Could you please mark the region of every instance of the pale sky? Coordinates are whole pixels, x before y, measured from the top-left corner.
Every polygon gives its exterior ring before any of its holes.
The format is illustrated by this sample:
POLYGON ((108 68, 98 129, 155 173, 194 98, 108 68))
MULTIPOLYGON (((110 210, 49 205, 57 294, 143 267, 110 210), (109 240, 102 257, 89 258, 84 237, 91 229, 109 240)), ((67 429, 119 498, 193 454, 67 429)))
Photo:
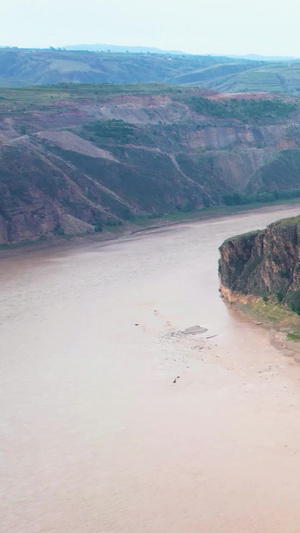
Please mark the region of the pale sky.
POLYGON ((164 0, 85 0, 80 2, 73 0, 1 0, 0 13, 0 46, 37 47, 62 47, 66 45, 102 43, 129 46, 137 45, 180 50, 188 53, 209 54, 244 54, 253 53, 267 55, 287 55, 300 57, 300 33, 299 28, 300 0, 275 1, 271 0, 164 0))

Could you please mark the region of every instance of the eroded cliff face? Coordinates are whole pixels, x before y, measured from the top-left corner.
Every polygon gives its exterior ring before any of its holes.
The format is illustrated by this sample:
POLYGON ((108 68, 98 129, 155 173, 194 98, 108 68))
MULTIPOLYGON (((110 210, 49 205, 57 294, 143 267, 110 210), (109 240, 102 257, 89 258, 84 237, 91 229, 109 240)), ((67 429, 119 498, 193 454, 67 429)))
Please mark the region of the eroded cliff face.
MULTIPOLYGON (((278 166, 275 160, 283 147, 288 149, 281 166, 289 163, 289 150, 294 152, 287 187, 300 190, 300 181, 297 169, 300 164, 300 129, 294 125, 300 121, 299 108, 293 103, 278 103, 280 114, 286 104, 289 110, 284 116, 265 113, 261 122, 239 115, 234 105, 229 110, 217 102, 215 93, 209 101, 197 89, 142 88, 121 89, 99 86, 75 87, 62 88, 4 90, 0 105, 2 120, 0 124, 0 243, 15 243, 55 234, 74 234, 98 231, 103 224, 119 224, 138 216, 158 216, 176 210, 191 210, 207 206, 222 204, 226 193, 244 193, 286 188, 281 174, 278 179, 269 180, 269 176, 278 166)), ((246 95, 253 106, 253 95, 246 95)))
POLYGON ((226 240, 220 248, 219 274, 222 294, 230 301, 243 301, 244 297, 249 296, 261 298, 274 294, 279 302, 290 303, 297 300, 297 294, 300 290, 300 217, 281 220, 272 224, 262 231, 256 231, 226 240))

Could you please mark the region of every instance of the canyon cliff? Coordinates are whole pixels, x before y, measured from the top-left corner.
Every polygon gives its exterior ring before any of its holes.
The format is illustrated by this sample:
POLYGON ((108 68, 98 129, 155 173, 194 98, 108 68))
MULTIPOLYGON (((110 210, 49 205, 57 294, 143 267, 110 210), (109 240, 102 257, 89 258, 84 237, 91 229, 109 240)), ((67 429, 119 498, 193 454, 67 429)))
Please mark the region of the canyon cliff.
POLYGON ((270 296, 274 296, 278 303, 286 304, 292 310, 300 314, 300 216, 292 218, 280 220, 270 225, 264 230, 259 230, 231 238, 225 241, 220 248, 219 272, 221 287, 221 293, 230 301, 247 301, 247 297, 255 297, 267 300, 270 296))

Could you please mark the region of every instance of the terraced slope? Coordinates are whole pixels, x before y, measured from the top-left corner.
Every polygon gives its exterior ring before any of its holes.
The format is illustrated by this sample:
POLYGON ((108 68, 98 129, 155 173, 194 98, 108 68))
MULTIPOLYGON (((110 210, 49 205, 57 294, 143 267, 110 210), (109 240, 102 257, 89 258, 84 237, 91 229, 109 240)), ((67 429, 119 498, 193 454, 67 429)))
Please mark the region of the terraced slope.
POLYGON ((223 92, 255 92, 259 91, 295 94, 299 94, 300 90, 300 62, 295 62, 290 63, 268 64, 249 70, 243 71, 213 79, 206 82, 200 82, 199 86, 223 92))

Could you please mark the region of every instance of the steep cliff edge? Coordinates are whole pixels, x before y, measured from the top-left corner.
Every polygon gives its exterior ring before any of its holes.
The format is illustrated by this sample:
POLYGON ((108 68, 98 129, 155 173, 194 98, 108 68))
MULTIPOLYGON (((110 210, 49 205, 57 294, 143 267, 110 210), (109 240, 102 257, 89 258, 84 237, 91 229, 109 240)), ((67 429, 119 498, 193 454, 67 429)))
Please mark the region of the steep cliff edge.
POLYGON ((265 230, 252 232, 226 240, 220 248, 219 274, 222 294, 231 302, 239 302, 246 303, 249 299, 253 301, 261 299, 266 302, 270 299, 273 303, 280 304, 300 315, 300 216, 292 218, 280 220, 268 226, 265 230))

